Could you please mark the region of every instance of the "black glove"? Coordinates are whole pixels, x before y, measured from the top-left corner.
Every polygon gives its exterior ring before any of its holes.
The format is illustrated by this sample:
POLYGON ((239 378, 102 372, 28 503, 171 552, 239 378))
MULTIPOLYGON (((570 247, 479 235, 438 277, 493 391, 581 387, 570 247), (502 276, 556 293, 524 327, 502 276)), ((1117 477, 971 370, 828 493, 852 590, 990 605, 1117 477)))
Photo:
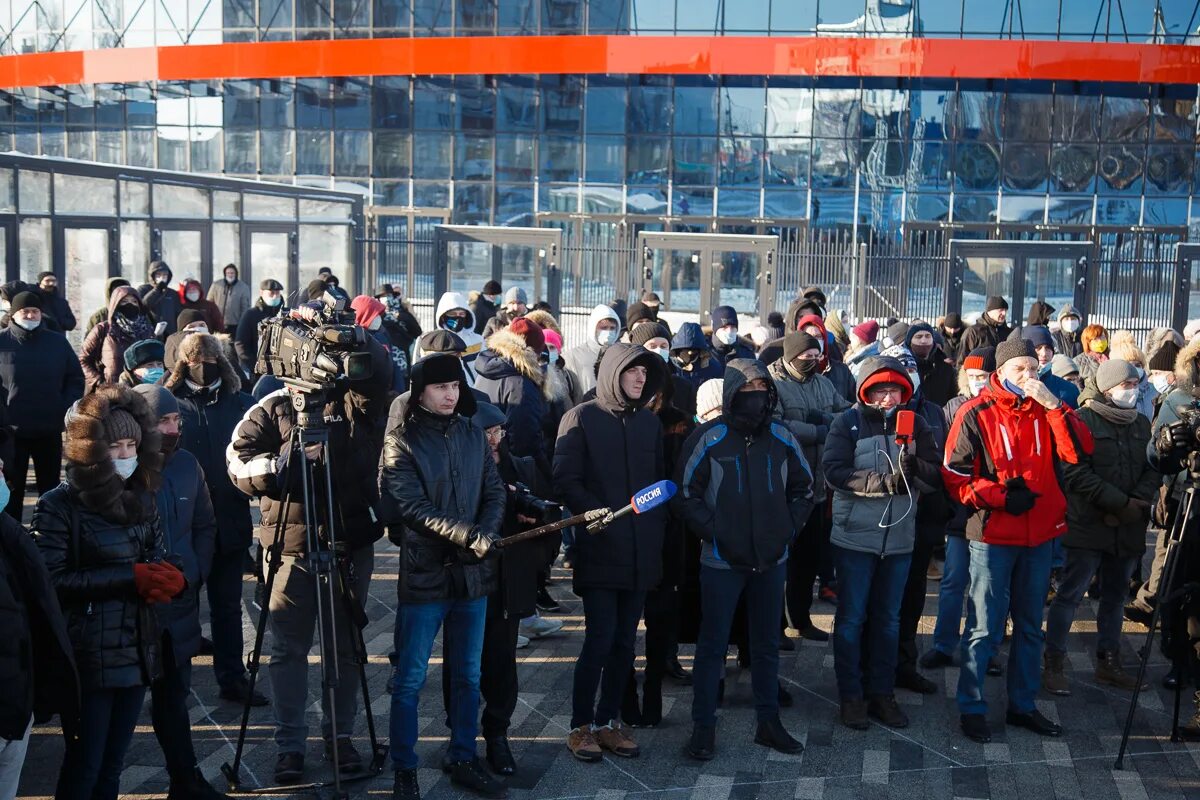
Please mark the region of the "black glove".
POLYGON ((494 533, 476 533, 469 547, 478 558, 482 559, 499 554, 499 548, 495 546, 502 538, 494 533))
POLYGON ((1041 496, 1029 489, 1023 477, 1017 477, 1008 480, 1005 485, 1007 489, 1005 503, 1005 512, 1015 516, 1023 515, 1033 508, 1037 498, 1041 496))
POLYGON ((899 455, 897 464, 899 472, 903 474, 910 482, 916 476, 917 458, 913 453, 905 451, 899 455))
POLYGON ((1148 502, 1134 497, 1130 497, 1125 507, 1118 511, 1115 515, 1120 523, 1127 524, 1137 524, 1148 522, 1150 513, 1151 506, 1148 502))
POLYGON ((1191 446, 1192 439, 1190 430, 1188 425, 1180 420, 1161 427, 1155 437, 1155 449, 1158 454, 1165 457, 1174 455, 1181 458, 1191 446))

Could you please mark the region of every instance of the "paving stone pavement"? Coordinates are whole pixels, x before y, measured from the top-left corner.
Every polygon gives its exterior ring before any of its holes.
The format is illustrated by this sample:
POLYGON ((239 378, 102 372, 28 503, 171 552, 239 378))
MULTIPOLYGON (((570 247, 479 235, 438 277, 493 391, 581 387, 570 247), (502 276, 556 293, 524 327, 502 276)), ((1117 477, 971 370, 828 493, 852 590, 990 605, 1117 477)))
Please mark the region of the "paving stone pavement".
MULTIPOLYGON (((687 760, 681 752, 690 731, 690 688, 667 683, 662 726, 635 732, 643 756, 630 760, 607 757, 598 765, 576 762, 566 749, 572 670, 582 639, 582 605, 570 591, 569 573, 556 569, 552 592, 564 607, 564 633, 534 643, 518 653, 521 693, 510 734, 520 773, 509 781, 512 798, 625 800, 702 800, 886 798, 942 800, 973 798, 1200 799, 1200 746, 1168 741, 1172 695, 1159 687, 1165 667, 1160 656, 1152 660, 1151 683, 1137 714, 1126 772, 1112 768, 1128 703, 1126 694, 1098 686, 1091 677, 1095 627, 1093 602, 1083 603, 1071 636, 1068 667, 1074 694, 1069 698, 1038 697, 1039 709, 1066 727, 1066 736, 1052 740, 1003 726, 1003 679, 987 680, 995 741, 984 746, 961 737, 954 699, 958 668, 929 674, 942 688, 930 697, 899 691, 899 700, 913 722, 906 730, 890 730, 875 724, 866 732, 853 732, 838 724, 832 646, 797 640, 796 651, 781 653, 781 679, 796 699, 795 707, 782 710, 783 723, 807 746, 802 756, 782 755, 752 744, 754 716, 749 672, 729 660, 726 698, 719 720, 717 758, 704 764, 687 760)), ((368 603, 368 684, 381 738, 386 738, 389 698, 385 692, 394 615, 398 552, 386 539, 377 546, 376 570, 368 603)), ((196 658, 191 712, 193 736, 202 771, 216 787, 226 788, 219 767, 232 759, 241 709, 218 700, 209 656, 196 658)), ((437 768, 448 739, 441 709, 440 648, 436 646, 421 704, 420 783, 429 800, 461 796, 437 768)), ((139 723, 122 778, 123 797, 163 797, 168 781, 146 711, 139 723)), ((35 728, 18 796, 51 797, 62 755, 57 727, 35 728)), ((250 787, 270 780, 275 756, 270 708, 252 710, 247 739, 243 779, 250 787)), ((319 740, 319 680, 314 650, 311 662, 308 767, 312 776, 327 775, 319 740)), ((391 764, 377 779, 348 785, 352 796, 390 794, 391 764)), ((936 601, 936 584, 931 581, 920 645, 928 647, 936 601)), ((813 617, 820 628, 831 629, 833 607, 817 601, 813 617)), ((1141 641, 1141 627, 1126 626, 1127 660, 1141 641)), ((246 609, 257 617, 252 580, 245 584, 246 609)), ((359 714, 356 736, 360 750, 366 751, 364 714, 359 714)), ((690 667, 692 647, 683 647, 680 660, 690 667)))

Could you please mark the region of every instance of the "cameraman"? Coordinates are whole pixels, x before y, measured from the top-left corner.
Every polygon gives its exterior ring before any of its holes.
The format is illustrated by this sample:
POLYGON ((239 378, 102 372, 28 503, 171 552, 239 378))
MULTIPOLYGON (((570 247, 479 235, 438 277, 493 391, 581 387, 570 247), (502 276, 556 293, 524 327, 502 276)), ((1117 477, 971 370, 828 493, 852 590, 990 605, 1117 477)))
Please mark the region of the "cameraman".
POLYGON ((420 800, 417 772, 418 705, 436 635, 445 626, 443 654, 451 673, 450 744, 445 765, 453 784, 487 797, 506 797, 506 789, 481 766, 476 756, 481 654, 485 637, 487 596, 497 589, 496 565, 491 559, 505 516, 505 491, 483 431, 469 420, 478 407, 457 357, 437 353, 415 363, 409 393, 393 401, 379 474, 382 513, 401 549, 395 640, 397 659, 391 705, 391 755, 395 771, 394 800, 420 800))
MULTIPOLYGON (((228 472, 239 490, 260 500, 261 520, 257 538, 269 555, 285 498, 289 495, 280 562, 269 602, 272 644, 269 668, 276 721, 275 741, 279 752, 274 780, 282 785, 299 781, 303 773, 306 732, 308 656, 317 619, 316 584, 308 566, 304 503, 301 493, 301 463, 288 468, 291 457, 291 435, 297 421, 290 388, 272 392, 251 408, 236 426, 228 452, 228 472)), ((387 392, 391 383, 391 365, 382 345, 368 337, 362 348, 372 356, 372 375, 367 379, 350 382, 340 378, 326 398, 323 414, 329 437, 327 453, 320 445, 306 445, 305 454, 309 460, 330 459, 340 571, 360 608, 365 599, 373 567, 373 545, 383 534, 375 508, 379 500, 376 475, 386 412, 387 392)), ((350 597, 335 597, 338 667, 342 678, 336 692, 337 720, 330 720, 326 693, 322 693, 326 757, 331 757, 335 745, 342 774, 360 771, 363 762, 351 742, 359 690, 358 667, 352 646, 350 597), (337 743, 330 741, 333 722, 337 732, 337 743)), ((292 311, 292 316, 315 322, 320 312, 310 305, 292 311)), ((314 508, 323 509, 330 500, 322 496, 323 483, 318 480, 314 508)))
MULTIPOLYGON (((482 647, 480 688, 484 705, 481 725, 488 763, 496 774, 513 775, 516 770, 507 735, 518 694, 518 685, 515 650, 521 621, 534 613, 539 584, 539 571, 552 553, 557 554, 560 536, 548 535, 532 541, 518 544, 505 550, 499 562, 499 587, 489 595, 482 647)), ((549 493, 532 456, 516 457, 509 447, 504 413, 494 404, 480 402, 472 423, 484 430, 492 457, 508 493, 501 535, 505 537, 555 521, 561 517, 561 507, 539 499, 549 493)), ((448 661, 444 661, 442 686, 445 709, 450 714, 451 669, 448 661)))

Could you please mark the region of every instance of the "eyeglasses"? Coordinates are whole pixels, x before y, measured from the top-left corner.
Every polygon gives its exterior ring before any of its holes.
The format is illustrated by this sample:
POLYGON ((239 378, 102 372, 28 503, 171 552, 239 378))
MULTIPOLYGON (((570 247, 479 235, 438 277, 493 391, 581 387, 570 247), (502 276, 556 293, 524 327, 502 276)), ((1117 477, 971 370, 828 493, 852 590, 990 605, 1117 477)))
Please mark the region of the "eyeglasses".
POLYGON ((498 442, 504 439, 506 435, 506 431, 502 428, 499 428, 494 431, 489 429, 489 430, 484 431, 488 441, 498 442))

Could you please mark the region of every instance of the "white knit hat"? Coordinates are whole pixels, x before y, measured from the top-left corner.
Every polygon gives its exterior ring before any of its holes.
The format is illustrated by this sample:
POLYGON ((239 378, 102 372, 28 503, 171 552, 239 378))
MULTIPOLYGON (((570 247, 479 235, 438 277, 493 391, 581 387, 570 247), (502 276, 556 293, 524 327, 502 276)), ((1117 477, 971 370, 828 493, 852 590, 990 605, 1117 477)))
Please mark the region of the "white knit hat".
POLYGON ((705 415, 715 410, 721 410, 723 406, 723 379, 709 379, 698 388, 696 399, 697 417, 703 421, 705 415))

